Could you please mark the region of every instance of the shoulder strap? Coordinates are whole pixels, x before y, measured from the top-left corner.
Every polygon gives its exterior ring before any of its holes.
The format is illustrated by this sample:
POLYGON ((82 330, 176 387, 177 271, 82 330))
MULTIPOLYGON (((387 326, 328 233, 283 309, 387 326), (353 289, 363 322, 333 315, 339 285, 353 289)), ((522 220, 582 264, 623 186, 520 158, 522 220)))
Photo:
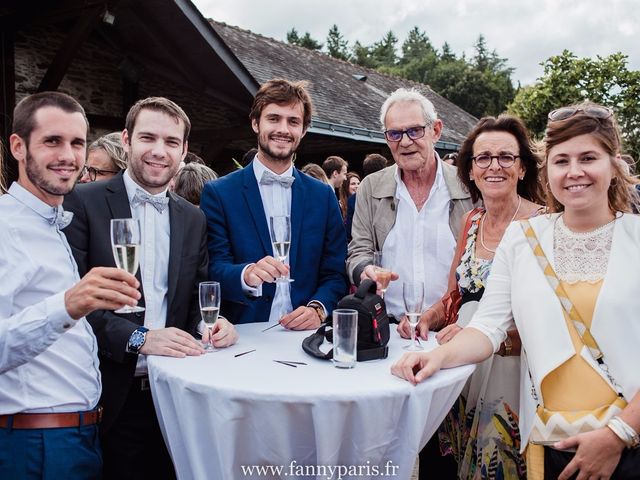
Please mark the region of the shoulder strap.
POLYGON ((602 353, 595 339, 592 335, 586 324, 573 304, 558 278, 540 245, 537 237, 529 221, 527 219, 518 221, 530 246, 548 282, 552 289, 556 294, 563 308, 568 315, 576 329, 583 343, 588 349, 590 353, 603 370, 613 385, 621 396, 621 389, 614 380, 604 362, 602 353))
POLYGON ((477 207, 472 210, 468 213, 466 222, 464 228, 460 233, 458 238, 456 254, 454 258, 460 258, 466 245, 467 241, 467 235, 472 223, 473 219, 477 213, 483 209, 481 207, 477 207))

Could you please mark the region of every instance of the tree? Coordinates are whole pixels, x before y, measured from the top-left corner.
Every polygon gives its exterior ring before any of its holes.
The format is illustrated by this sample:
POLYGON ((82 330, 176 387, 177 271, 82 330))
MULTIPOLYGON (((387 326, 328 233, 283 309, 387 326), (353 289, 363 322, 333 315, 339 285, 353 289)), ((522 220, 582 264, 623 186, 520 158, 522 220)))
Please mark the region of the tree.
POLYGON ((291 30, 287 32, 286 37, 288 43, 302 47, 312 50, 320 50, 323 45, 314 39, 310 36, 309 32, 305 32, 305 33, 301 38, 296 29, 292 28, 291 30))
POLYGON ((452 52, 450 45, 446 42, 445 42, 442 47, 442 51, 439 57, 441 61, 449 62, 450 61, 455 61, 456 59, 455 53, 452 52))
POLYGON ((358 41, 356 41, 352 49, 352 61, 357 64, 369 68, 375 68, 376 64, 372 57, 371 48, 367 46, 363 45, 358 41))
POLYGON ((338 27, 335 23, 329 30, 326 41, 327 53, 332 57, 347 61, 350 59, 348 48, 348 43, 339 31, 338 27))
POLYGON ((534 135, 542 136, 546 126, 548 112, 556 108, 588 100, 610 107, 615 111, 621 130, 626 150, 637 160, 640 155, 640 105, 637 100, 640 96, 640 72, 627 69, 628 57, 619 52, 606 57, 586 58, 578 58, 571 51, 565 50, 559 55, 551 57, 541 64, 544 68, 543 74, 533 85, 522 88, 509 106, 509 111, 522 119, 534 135))
POLYGON ((300 38, 298 33, 296 29, 292 28, 291 30, 287 32, 286 37, 288 43, 291 44, 295 45, 299 45, 300 41, 300 38))
POLYGON ((436 55, 436 52, 424 31, 420 31, 418 27, 416 25, 409 33, 406 40, 403 43, 401 48, 402 52, 402 57, 399 63, 405 65, 413 61, 421 60, 426 56, 436 55))
POLYGON ((386 35, 372 46, 370 50, 372 59, 377 67, 394 67, 397 61, 396 46, 398 40, 392 31, 388 31, 386 35))

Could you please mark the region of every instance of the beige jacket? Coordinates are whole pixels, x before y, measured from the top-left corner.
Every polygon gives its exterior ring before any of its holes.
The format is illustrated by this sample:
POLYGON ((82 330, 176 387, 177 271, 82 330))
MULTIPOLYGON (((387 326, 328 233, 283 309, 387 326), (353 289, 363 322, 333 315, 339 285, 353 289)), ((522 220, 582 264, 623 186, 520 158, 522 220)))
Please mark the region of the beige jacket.
MULTIPOLYGON (((347 263, 347 271, 352 282, 357 285, 360 283, 360 276, 365 267, 372 263, 373 251, 381 250, 388 235, 395 223, 397 208, 395 171, 397 167, 393 165, 366 177, 359 186, 356 199, 356 205, 352 228, 352 240, 349 245, 347 263)), ((460 183, 457 177, 457 168, 438 160, 438 165, 442 170, 447 188, 451 197, 449 223, 453 235, 457 239, 463 214, 474 207, 469 194, 460 183)))

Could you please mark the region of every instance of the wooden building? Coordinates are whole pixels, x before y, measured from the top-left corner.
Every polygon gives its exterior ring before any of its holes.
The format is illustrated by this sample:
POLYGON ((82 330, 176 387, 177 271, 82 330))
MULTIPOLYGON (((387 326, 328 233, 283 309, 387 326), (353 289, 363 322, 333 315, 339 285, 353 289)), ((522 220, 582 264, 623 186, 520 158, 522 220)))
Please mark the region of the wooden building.
MULTIPOLYGON (((10 132, 12 111, 16 103, 25 96, 39 91, 58 90, 71 94, 85 107, 91 126, 90 139, 111 131, 123 129, 126 112, 137 99, 157 94, 171 98, 184 108, 193 124, 189 147, 222 174, 234 168, 232 158, 240 159, 245 151, 255 146, 255 135, 251 129, 248 114, 252 99, 262 82, 275 77, 310 81, 310 91, 315 108, 311 126, 298 151, 297 163, 320 162, 330 155, 342 155, 357 169, 366 154, 376 152, 389 156, 379 123, 379 109, 387 95, 400 86, 418 88, 433 102, 445 125, 441 141, 435 146, 441 151, 454 151, 477 120, 426 86, 384 74, 204 18, 190 0, 4 0, 0 6, 0 54, 3 60, 0 75, 0 136, 6 144, 10 132)), ((9 179, 15 178, 15 161, 5 161, 9 179)))

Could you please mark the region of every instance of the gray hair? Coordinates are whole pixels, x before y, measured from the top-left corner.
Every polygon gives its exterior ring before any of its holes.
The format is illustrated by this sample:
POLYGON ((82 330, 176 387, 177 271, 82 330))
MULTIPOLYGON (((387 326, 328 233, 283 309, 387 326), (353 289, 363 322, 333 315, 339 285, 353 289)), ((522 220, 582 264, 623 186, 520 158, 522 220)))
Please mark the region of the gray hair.
POLYGON ((385 117, 390 107, 397 103, 418 103, 421 107, 426 125, 432 125, 437 119, 437 113, 432 102, 416 89, 399 88, 395 91, 386 99, 381 108, 380 115, 380 122, 383 130, 385 130, 385 117))
POLYGON ((105 151, 117 169, 122 170, 127 169, 127 157, 122 145, 121 134, 120 132, 112 132, 99 138, 90 144, 87 150, 89 152, 101 149, 105 151))

